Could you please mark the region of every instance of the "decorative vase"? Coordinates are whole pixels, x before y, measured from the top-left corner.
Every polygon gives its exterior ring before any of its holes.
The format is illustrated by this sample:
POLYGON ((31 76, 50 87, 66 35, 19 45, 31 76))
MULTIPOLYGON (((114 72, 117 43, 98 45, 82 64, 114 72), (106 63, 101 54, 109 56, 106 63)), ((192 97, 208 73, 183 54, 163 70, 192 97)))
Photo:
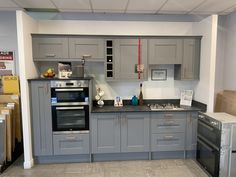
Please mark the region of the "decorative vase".
POLYGON ((138 98, 134 95, 132 98, 131 102, 133 106, 137 106, 138 104, 138 98))

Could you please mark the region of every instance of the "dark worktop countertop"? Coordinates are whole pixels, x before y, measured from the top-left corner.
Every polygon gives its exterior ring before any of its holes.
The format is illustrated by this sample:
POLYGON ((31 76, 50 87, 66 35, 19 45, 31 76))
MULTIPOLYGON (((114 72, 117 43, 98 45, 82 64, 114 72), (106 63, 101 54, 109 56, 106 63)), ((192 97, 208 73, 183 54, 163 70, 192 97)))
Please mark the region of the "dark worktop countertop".
POLYGON ((106 113, 123 112, 184 112, 201 111, 205 111, 201 109, 201 108, 193 106, 191 107, 182 106, 180 107, 184 109, 171 110, 167 109, 162 110, 158 110, 152 111, 147 105, 139 106, 125 105, 122 107, 115 107, 111 105, 106 105, 101 108, 96 106, 93 106, 92 109, 92 113, 106 113))
POLYGON ((56 77, 52 78, 44 78, 38 77, 40 78, 32 78, 27 80, 30 81, 43 81, 58 80, 90 80, 94 78, 91 77, 74 77, 65 79, 61 79, 56 77))

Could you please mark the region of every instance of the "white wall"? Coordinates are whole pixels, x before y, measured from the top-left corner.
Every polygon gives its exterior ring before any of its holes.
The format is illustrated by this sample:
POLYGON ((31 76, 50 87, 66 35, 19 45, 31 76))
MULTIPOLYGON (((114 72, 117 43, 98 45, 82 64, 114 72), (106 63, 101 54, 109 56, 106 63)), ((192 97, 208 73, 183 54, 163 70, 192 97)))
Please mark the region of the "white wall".
POLYGON ((216 75, 215 88, 215 92, 216 94, 223 90, 224 88, 224 72, 225 58, 225 54, 226 32, 226 28, 223 26, 225 26, 226 16, 219 16, 218 23, 218 30, 217 41, 217 45, 216 68, 216 75))
POLYGON ((217 25, 218 23, 216 14, 205 19, 198 23, 195 23, 193 28, 194 30, 194 34, 197 35, 202 35, 201 47, 201 51, 200 72, 200 81, 196 83, 195 90, 195 99, 200 102, 207 104, 207 111, 208 111, 212 112, 214 107, 215 79, 215 71, 216 53, 217 31, 217 25))
POLYGON ((18 46, 19 56, 19 64, 20 84, 21 96, 22 118, 23 131, 24 145, 24 168, 27 169, 32 167, 34 162, 33 161, 32 153, 31 130, 30 106, 29 89, 28 83, 27 79, 32 78, 38 77, 38 75, 34 64, 32 58, 32 44, 31 33, 36 33, 37 31, 37 22, 23 12, 21 11, 16 11, 17 27, 18 46))
POLYGON ((226 17, 225 24, 224 26, 226 34, 225 47, 225 52, 224 75, 224 89, 232 90, 236 90, 236 83, 235 79, 236 73, 236 12, 234 12, 226 17))
POLYGON ((14 12, 8 11, 10 12, 3 11, 1 12, 0 13, 0 51, 4 50, 7 51, 14 51, 14 55, 16 63, 15 62, 16 74, 20 73, 18 71, 18 58, 17 41, 16 22, 16 13, 14 12))

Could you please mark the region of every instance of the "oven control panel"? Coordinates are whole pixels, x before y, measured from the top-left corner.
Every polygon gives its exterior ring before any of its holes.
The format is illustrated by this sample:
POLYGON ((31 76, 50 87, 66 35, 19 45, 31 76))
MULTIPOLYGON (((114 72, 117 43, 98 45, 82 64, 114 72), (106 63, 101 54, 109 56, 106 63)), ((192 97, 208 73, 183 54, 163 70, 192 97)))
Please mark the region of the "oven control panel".
POLYGON ((199 114, 198 118, 204 121, 205 122, 206 122, 212 126, 220 130, 221 128, 221 123, 218 121, 214 119, 203 114, 199 114))
POLYGON ((89 87, 89 81, 87 80, 62 80, 64 81, 58 80, 54 80, 56 81, 51 81, 51 88, 59 88, 64 87, 62 88, 75 87, 82 87, 84 88, 89 87))

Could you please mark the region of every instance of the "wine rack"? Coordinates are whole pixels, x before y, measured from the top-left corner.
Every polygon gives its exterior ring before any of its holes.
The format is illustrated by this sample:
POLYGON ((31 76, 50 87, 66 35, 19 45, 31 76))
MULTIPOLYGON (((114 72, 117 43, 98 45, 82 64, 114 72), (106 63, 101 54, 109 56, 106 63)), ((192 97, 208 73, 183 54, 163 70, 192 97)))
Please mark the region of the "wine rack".
POLYGON ((106 60, 105 60, 106 62, 105 63, 106 77, 109 81, 109 79, 113 79, 114 75, 114 57, 113 52, 114 54, 113 47, 113 41, 111 40, 106 40, 106 60))

